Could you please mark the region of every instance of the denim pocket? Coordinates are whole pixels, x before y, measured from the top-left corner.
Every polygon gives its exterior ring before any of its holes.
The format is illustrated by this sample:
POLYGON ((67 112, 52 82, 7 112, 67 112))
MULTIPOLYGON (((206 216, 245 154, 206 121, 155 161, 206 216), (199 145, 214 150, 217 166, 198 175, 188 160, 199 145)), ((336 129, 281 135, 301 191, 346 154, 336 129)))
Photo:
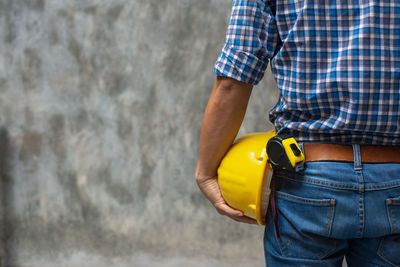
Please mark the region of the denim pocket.
POLYGON ((391 229, 391 233, 394 234, 400 234, 400 198, 390 198, 386 200, 388 217, 389 219, 391 229))
POLYGON ((387 208, 387 212, 391 230, 392 235, 388 236, 382 238, 378 251, 378 255, 386 261, 394 266, 400 266, 400 256, 399 258, 400 252, 400 198, 390 198, 386 200, 387 208))
POLYGON ((380 243, 380 245, 378 251, 378 255, 384 260, 394 266, 400 266, 400 234, 396 234, 398 235, 394 235, 383 237, 380 243))
POLYGON ((325 257, 336 248, 336 241, 329 238, 331 231, 335 210, 336 201, 333 199, 314 199, 301 197, 282 192, 277 192, 278 225, 279 231, 279 235, 278 239, 282 255, 287 257, 291 257, 311 259, 321 259, 325 257))

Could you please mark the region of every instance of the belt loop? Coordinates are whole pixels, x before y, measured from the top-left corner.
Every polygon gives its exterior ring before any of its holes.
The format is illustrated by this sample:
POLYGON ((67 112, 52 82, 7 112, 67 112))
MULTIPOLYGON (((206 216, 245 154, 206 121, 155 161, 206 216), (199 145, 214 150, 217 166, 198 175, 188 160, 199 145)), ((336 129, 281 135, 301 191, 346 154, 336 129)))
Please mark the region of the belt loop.
POLYGON ((353 147, 354 163, 354 170, 362 170, 362 162, 360 149, 360 145, 358 144, 353 144, 352 147, 353 147))
POLYGON ((301 142, 298 142, 298 145, 304 156, 304 151, 303 144, 305 143, 301 142))

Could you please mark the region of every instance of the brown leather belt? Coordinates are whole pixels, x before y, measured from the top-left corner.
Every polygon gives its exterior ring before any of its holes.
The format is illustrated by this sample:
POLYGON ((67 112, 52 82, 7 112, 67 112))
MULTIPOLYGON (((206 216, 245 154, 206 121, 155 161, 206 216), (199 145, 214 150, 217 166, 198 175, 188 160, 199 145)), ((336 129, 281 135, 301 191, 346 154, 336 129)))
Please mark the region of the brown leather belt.
MULTIPOLYGON (((354 157, 352 145, 325 144, 304 144, 303 146, 305 158, 306 162, 317 161, 337 161, 354 162, 354 157)), ((374 146, 360 145, 361 160, 365 163, 400 163, 400 146, 374 146)))

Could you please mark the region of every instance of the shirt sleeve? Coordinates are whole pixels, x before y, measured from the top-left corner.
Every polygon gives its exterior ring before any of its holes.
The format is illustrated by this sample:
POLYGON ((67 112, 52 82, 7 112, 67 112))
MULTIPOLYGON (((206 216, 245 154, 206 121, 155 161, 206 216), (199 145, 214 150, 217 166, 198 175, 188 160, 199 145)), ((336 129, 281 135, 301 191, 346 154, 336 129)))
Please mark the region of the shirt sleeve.
POLYGON ((213 70, 217 75, 227 77, 250 84, 255 85, 262 79, 269 60, 274 54, 280 40, 276 25, 275 17, 268 5, 268 0, 234 0, 232 10, 231 16, 226 35, 226 40, 213 70))

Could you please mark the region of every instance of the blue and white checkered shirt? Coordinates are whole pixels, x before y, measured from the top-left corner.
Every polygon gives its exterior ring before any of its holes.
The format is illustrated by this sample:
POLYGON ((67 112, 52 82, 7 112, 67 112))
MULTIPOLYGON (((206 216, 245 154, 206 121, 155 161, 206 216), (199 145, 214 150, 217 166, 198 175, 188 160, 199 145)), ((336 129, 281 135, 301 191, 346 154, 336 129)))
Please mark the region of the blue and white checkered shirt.
POLYGON ((270 118, 278 131, 286 131, 291 134, 299 141, 351 144, 400 145, 400 0, 234 0, 231 17, 227 32, 227 38, 214 69, 217 75, 228 77, 251 84, 257 84, 262 78, 269 61, 281 94, 278 103, 270 112, 270 118))

